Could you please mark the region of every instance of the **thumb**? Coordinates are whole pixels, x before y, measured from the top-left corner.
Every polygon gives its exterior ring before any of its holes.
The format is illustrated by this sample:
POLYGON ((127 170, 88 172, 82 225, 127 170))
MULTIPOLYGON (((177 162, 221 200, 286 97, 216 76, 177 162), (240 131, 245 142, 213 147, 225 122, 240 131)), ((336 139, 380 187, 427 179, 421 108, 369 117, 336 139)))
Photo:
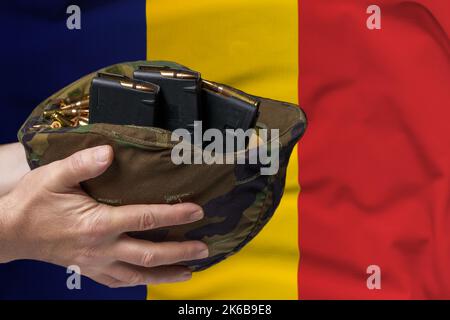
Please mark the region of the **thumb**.
POLYGON ((47 169, 50 173, 48 176, 47 183, 52 190, 60 190, 77 186, 81 182, 101 175, 111 164, 113 157, 113 149, 108 145, 100 146, 81 150, 62 160, 56 161, 48 165, 47 169))

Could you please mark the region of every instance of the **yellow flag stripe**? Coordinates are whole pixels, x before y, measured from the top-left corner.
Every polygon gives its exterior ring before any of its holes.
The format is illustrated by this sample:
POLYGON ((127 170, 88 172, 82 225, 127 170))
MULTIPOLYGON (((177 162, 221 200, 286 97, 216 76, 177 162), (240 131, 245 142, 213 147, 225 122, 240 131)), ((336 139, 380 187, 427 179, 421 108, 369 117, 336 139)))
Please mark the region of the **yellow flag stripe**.
MULTIPOLYGON (((247 0, 200 0, 194 1, 172 0, 147 0, 146 10, 147 24, 147 59, 152 60, 170 60, 178 62, 202 73, 204 78, 228 84, 253 94, 297 103, 298 95, 298 21, 297 0, 247 0)), ((262 232, 248 245, 237 254, 205 271, 195 274, 192 280, 184 283, 163 285, 148 287, 148 299, 297 299, 297 271, 299 258, 298 245, 298 222, 297 197, 299 192, 297 152, 294 150, 288 169, 285 194, 273 218, 262 232)))

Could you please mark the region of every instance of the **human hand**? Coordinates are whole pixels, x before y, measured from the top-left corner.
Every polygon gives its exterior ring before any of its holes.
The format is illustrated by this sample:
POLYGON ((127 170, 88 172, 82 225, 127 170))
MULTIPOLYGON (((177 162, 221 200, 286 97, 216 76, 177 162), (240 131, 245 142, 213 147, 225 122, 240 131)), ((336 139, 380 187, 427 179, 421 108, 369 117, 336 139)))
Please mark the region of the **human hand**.
POLYGON ((171 205, 129 205, 117 207, 100 204, 86 194, 80 187, 79 182, 101 175, 111 164, 113 156, 112 148, 108 146, 101 146, 80 151, 65 159, 38 168, 26 174, 10 193, 0 198, 0 262, 6 262, 18 259, 31 259, 49 262, 63 266, 76 265, 80 267, 81 273, 100 283, 112 287, 130 286, 189 280, 191 273, 187 267, 170 265, 182 261, 200 259, 208 256, 208 249, 204 243, 197 241, 155 243, 128 237, 125 232, 154 229, 166 226, 185 224, 202 219, 203 213, 201 207, 191 203, 171 205))

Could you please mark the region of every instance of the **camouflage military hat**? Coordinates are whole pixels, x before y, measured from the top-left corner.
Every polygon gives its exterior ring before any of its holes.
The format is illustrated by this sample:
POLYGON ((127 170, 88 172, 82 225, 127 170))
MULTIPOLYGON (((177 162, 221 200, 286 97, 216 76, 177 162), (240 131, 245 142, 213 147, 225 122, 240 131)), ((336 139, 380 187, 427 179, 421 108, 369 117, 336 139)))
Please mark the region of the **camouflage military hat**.
MULTIPOLYGON (((262 164, 235 164, 175 164, 171 159, 171 153, 176 144, 171 138, 171 132, 158 128, 107 124, 99 123, 65 127, 42 125, 44 111, 52 108, 54 104, 81 100, 88 95, 91 81, 96 71, 76 81, 52 95, 37 106, 18 132, 18 137, 26 150, 28 163, 32 169, 66 157, 81 149, 107 144, 114 148, 114 160, 109 169, 101 176, 82 183, 83 189, 91 196, 100 202, 112 205, 124 205, 128 204, 193 202, 202 206, 206 215, 203 220, 186 225, 141 232, 131 233, 132 236, 153 241, 168 241, 201 240, 208 245, 210 254, 208 258, 186 263, 195 271, 210 267, 238 251, 257 235, 270 219, 278 205, 283 194, 287 164, 293 148, 305 131, 306 125, 305 115, 297 105, 258 97, 260 113, 256 125, 259 129, 278 129, 279 135, 276 141, 279 154, 279 170, 274 174, 267 175, 261 174, 262 164)), ((98 71, 120 74, 132 77, 133 72, 139 65, 166 66, 178 68, 185 68, 172 62, 156 61, 139 61, 117 64, 98 71)), ((245 157, 249 156, 252 146, 245 150, 245 157)))

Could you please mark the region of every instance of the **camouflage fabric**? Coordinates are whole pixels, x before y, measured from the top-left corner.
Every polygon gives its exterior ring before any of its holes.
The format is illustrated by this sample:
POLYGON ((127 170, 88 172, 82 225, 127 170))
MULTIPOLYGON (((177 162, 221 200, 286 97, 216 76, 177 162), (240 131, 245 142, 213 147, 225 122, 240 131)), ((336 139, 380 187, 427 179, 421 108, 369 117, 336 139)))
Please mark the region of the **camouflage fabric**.
MULTIPOLYGON (((28 162, 32 169, 66 157, 81 149, 107 144, 113 147, 115 156, 111 167, 101 176, 82 183, 84 190, 97 201, 113 205, 189 202, 197 203, 203 207, 206 216, 203 220, 186 225, 150 231, 131 233, 132 236, 152 241, 183 240, 202 240, 208 245, 211 255, 207 258, 186 263, 195 271, 205 269, 235 253, 256 236, 272 216, 283 194, 287 164, 293 148, 305 131, 306 125, 305 115, 299 107, 292 104, 261 98, 260 113, 257 124, 259 128, 279 128, 280 163, 278 173, 274 175, 260 175, 260 165, 240 164, 188 164, 175 165, 171 160, 171 150, 176 143, 170 141, 171 132, 158 128, 105 124, 91 124, 75 128, 67 127, 56 129, 34 129, 32 125, 41 124, 44 108, 61 99, 74 101, 89 93, 90 82, 96 73, 92 73, 76 81, 54 94, 37 106, 18 132, 18 137, 26 150, 28 162)), ((122 74, 131 77, 134 69, 143 64, 180 68, 181 66, 172 62, 158 61, 138 61, 114 65, 98 71, 122 74)))

